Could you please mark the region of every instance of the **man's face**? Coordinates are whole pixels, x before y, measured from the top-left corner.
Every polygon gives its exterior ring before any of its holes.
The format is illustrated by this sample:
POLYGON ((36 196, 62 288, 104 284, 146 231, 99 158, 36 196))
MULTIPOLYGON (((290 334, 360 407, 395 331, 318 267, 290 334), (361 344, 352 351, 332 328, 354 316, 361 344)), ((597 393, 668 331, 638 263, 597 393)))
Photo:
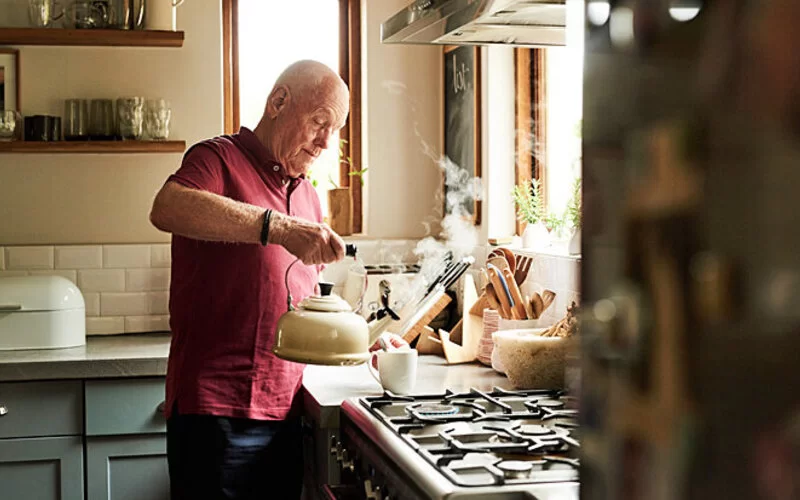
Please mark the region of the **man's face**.
POLYGON ((349 108, 349 97, 345 87, 331 80, 301 95, 291 95, 287 105, 281 108, 276 118, 273 152, 277 161, 285 167, 289 176, 295 178, 306 174, 313 162, 318 158, 322 151, 332 146, 332 136, 344 126, 349 108))

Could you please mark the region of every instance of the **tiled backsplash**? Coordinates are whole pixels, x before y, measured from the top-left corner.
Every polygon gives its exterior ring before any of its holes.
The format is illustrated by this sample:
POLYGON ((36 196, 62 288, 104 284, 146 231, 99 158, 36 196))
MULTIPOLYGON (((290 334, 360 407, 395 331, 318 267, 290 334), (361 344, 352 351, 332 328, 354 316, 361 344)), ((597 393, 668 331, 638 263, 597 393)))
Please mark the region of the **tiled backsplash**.
MULTIPOLYGON (((12 246, 0 247, 0 276, 51 275, 63 276, 77 285, 83 294, 86 306, 87 334, 92 335, 169 331, 168 311, 171 253, 169 244, 136 244, 130 245, 12 246)), ((347 240, 357 245, 359 258, 366 264, 414 262, 415 240, 347 240)), ((324 278, 342 286, 352 261, 346 260, 328 267, 324 278)))
POLYGON ((92 335, 168 331, 168 294, 170 279, 170 244, 138 244, 134 245, 19 246, 0 247, 0 276, 51 275, 63 276, 77 285, 83 294, 86 306, 86 320, 87 334, 92 335))
MULTIPOLYGON (((83 294, 86 305, 87 333, 91 335, 169 331, 168 308, 170 277, 170 244, 136 244, 130 245, 15 246, 0 247, 0 276, 49 275, 60 275, 74 282, 83 294)), ((523 290, 526 294, 546 288, 556 292, 556 300, 548 312, 557 319, 565 314, 567 306, 573 301, 580 303, 579 279, 580 258, 536 254, 523 290)), ((417 244, 416 240, 352 240, 348 243, 355 243, 358 248, 358 257, 366 264, 416 263, 417 259, 413 251, 417 244)), ((353 260, 346 260, 327 267, 324 276, 326 280, 334 282, 339 294, 353 260)), ((486 254, 492 247, 478 247, 475 252, 476 266, 485 262, 486 254)))

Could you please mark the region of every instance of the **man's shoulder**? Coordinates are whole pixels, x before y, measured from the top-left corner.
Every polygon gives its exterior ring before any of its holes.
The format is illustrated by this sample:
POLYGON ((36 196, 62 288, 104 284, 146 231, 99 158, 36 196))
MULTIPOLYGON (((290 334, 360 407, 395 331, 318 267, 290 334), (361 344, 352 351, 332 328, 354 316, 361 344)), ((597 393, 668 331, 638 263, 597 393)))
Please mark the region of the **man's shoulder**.
POLYGON ((240 149, 237 145, 235 136, 225 134, 202 140, 192 145, 185 153, 184 158, 201 159, 207 160, 212 158, 224 161, 230 161, 230 155, 240 153, 240 149))

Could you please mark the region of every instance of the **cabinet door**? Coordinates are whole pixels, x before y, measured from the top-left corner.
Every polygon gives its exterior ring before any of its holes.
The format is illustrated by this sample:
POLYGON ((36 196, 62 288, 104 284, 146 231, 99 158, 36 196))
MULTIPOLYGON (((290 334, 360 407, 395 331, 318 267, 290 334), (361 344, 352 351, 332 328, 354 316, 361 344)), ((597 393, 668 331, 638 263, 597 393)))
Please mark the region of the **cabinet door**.
POLYGON ((67 500, 83 500, 83 446, 81 437, 60 437, 58 438, 32 438, 0 440, 0 498, 16 499, 67 500))
POLYGON ((138 435, 132 436, 87 437, 87 500, 169 500, 169 483, 166 452, 166 437, 162 435, 138 435))

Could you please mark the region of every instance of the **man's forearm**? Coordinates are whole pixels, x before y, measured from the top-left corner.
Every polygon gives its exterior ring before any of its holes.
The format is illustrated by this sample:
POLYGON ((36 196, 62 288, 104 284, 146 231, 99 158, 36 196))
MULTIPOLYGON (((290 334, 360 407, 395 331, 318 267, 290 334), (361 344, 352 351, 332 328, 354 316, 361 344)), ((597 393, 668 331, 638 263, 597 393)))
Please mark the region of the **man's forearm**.
POLYGON ((168 183, 159 193, 155 199, 150 217, 151 222, 158 228, 164 231, 200 240, 248 243, 259 243, 263 224, 264 208, 240 202, 208 192, 185 187, 175 183, 168 183))

